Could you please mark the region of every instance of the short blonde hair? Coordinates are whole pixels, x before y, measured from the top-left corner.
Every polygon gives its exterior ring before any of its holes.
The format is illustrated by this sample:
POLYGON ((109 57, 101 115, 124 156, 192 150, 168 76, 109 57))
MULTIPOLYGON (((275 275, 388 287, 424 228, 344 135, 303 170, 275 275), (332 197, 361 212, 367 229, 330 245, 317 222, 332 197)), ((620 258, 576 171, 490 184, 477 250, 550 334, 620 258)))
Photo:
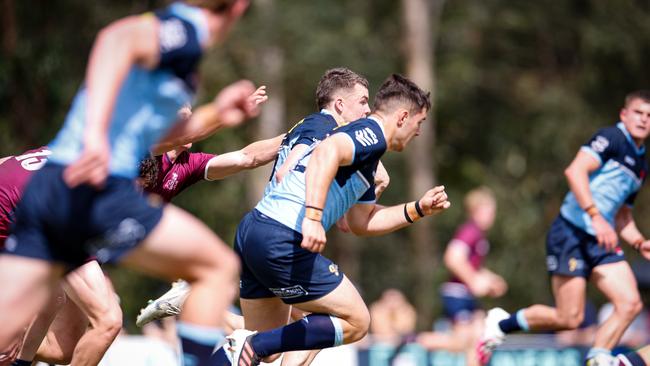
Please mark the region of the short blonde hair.
POLYGON ((479 206, 487 203, 496 204, 496 199, 493 191, 489 188, 485 186, 481 186, 474 189, 467 193, 464 199, 464 206, 467 213, 471 213, 473 211, 479 206))

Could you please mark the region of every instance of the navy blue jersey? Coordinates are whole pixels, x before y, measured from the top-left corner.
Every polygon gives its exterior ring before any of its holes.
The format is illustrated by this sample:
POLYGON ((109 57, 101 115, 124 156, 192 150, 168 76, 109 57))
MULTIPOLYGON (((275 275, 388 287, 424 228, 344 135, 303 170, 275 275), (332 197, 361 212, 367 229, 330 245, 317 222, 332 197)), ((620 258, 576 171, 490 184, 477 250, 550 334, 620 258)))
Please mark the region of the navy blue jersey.
MULTIPOLYGON (((590 154, 600 162, 600 168, 590 174, 589 185, 594 202, 603 217, 613 226, 616 215, 623 203, 632 206, 637 193, 644 182, 647 171, 647 163, 645 159, 645 147, 638 148, 621 122, 616 125, 601 129, 585 144, 580 149, 590 154)), ((561 210, 561 215, 572 224, 590 234, 595 235, 589 215, 579 205, 574 194, 570 191, 565 197, 561 210)))
MULTIPOLYGON (((329 189, 324 209, 322 222, 325 229, 329 229, 349 208, 358 203, 375 203, 374 176, 379 160, 387 148, 382 125, 372 118, 365 118, 335 129, 333 134, 343 134, 348 137, 354 148, 354 156, 351 165, 339 167, 335 177, 329 189)), ((274 190, 264 197, 256 207, 263 214, 289 227, 296 231, 301 232, 302 221, 304 217, 305 193, 306 195, 305 171, 311 157, 311 153, 318 143, 315 143, 297 165, 282 181, 274 190)))
POLYGON ((304 118, 288 131, 280 146, 278 154, 274 164, 269 182, 266 187, 264 195, 266 195, 277 186, 276 172, 283 165, 291 151, 297 144, 304 144, 309 146, 316 142, 323 140, 338 126, 336 121, 328 111, 322 110, 321 112, 311 114, 304 118))

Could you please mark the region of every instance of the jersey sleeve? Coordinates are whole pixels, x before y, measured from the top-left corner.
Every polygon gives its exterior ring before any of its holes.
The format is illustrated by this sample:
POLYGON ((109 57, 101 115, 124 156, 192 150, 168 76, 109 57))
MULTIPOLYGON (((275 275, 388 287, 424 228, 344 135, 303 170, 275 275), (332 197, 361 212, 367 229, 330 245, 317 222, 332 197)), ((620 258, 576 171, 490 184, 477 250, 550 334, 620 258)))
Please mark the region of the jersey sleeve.
POLYGON ((193 77, 203 52, 197 30, 193 24, 182 18, 166 12, 156 13, 160 23, 158 32, 160 59, 157 69, 169 70, 178 77, 193 85, 194 84, 193 77))
POLYGON ((340 129, 338 133, 344 133, 350 138, 354 146, 354 152, 352 164, 353 165, 359 166, 379 160, 386 150, 386 142, 384 138, 383 133, 376 123, 367 123, 357 122, 352 124, 347 125, 345 129, 340 129))
POLYGON ((189 159, 189 163, 190 179, 192 183, 194 183, 204 179, 207 180, 207 169, 209 161, 217 155, 202 153, 191 153, 189 159))
POLYGON ((476 232, 478 231, 470 225, 465 224, 458 229, 455 234, 451 242, 455 245, 459 245, 463 244, 469 248, 472 248, 475 244, 480 238, 480 233, 476 232))
POLYGON ((601 165, 615 155, 617 151, 621 146, 620 136, 621 134, 619 128, 614 127, 600 129, 595 135, 592 136, 590 140, 581 147, 581 150, 590 154, 599 161, 601 165))
POLYGON ((363 195, 358 199, 357 203, 366 204, 376 203, 375 187, 374 182, 363 195))

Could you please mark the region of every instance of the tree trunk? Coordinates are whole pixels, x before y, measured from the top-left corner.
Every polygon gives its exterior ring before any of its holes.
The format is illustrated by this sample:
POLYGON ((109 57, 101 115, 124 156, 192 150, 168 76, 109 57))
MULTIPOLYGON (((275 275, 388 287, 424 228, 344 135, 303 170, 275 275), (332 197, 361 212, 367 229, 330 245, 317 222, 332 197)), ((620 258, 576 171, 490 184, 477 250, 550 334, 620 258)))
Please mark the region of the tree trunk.
MULTIPOLYGON (((260 69, 261 84, 266 85, 269 98, 263 107, 253 135, 254 141, 274 137, 286 131, 285 121, 286 117, 284 82, 284 50, 273 40, 267 37, 265 42, 260 47, 255 67, 260 69)), ((247 200, 252 208, 261 198, 266 184, 270 175, 271 163, 266 167, 253 170, 250 179, 247 179, 247 200)), ((258 0, 255 6, 259 7, 262 19, 260 33, 268 35, 273 33, 277 19, 275 12, 276 5, 274 0, 258 0)))
MULTIPOLYGON (((437 38, 438 23, 444 0, 402 0, 402 6, 403 14, 406 69, 407 76, 425 90, 431 91, 431 100, 435 102, 435 77, 434 73, 435 49, 434 43, 437 38)), ((437 243, 435 239, 433 222, 432 218, 426 218, 414 225, 410 230, 411 239, 413 246, 414 263, 417 275, 413 293, 415 305, 419 313, 418 325, 423 328, 429 328, 432 321, 433 290, 435 286, 433 282, 435 270, 440 263, 435 256, 437 243)), ((407 166, 410 177, 409 189, 411 198, 416 199, 429 189, 433 187, 436 181, 433 154, 435 143, 435 107, 432 107, 426 122, 422 126, 419 136, 413 140, 407 150, 407 166)))

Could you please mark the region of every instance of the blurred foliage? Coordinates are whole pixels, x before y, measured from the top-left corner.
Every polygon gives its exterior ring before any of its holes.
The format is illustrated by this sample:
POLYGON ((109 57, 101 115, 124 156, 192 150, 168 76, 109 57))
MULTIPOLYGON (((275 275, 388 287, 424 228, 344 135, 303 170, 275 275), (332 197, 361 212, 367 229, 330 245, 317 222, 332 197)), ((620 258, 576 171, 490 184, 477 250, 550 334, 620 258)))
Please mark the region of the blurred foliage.
MULTIPOLYGON (((545 231, 554 218, 567 188, 562 172, 580 146, 597 128, 617 122, 617 114, 626 92, 650 86, 647 62, 650 58, 650 0, 543 0, 539 1, 457 0, 445 4, 436 52, 437 98, 436 102, 437 136, 435 155, 438 180, 446 186, 454 206, 446 213, 436 218, 438 242, 445 243, 463 220, 462 203, 463 193, 482 183, 495 189, 499 203, 498 221, 489 235, 493 249, 487 264, 510 282, 510 291, 505 298, 486 301, 486 305, 499 304, 510 309, 536 302, 551 301, 545 265, 545 231)), ((245 77, 262 84, 258 49, 271 42, 284 50, 286 72, 282 77, 286 92, 287 128, 315 108, 314 87, 325 69, 343 64, 366 75, 371 83, 371 95, 389 73, 403 71, 399 3, 391 0, 312 0, 308 1, 272 0, 274 8, 271 25, 254 4, 226 44, 206 56, 201 69, 203 82, 198 101, 207 101, 228 82, 245 77)), ((27 2, 3 0, 0 69, 0 156, 8 155, 49 142, 59 127, 82 77, 94 33, 113 19, 155 8, 164 1, 120 0, 27 2)), ((358 284, 368 303, 377 298, 384 287, 399 287, 412 298, 412 259, 406 245, 407 233, 403 231, 382 237, 360 240, 358 284)), ((201 218, 230 244, 238 220, 246 212, 244 174, 220 182, 201 183, 181 195, 175 202, 201 218)), ((162 292, 165 286, 120 269, 111 272, 122 297, 126 315, 131 319, 146 299, 162 292)), ((251 125, 222 133, 196 145, 195 150, 219 153, 241 148, 254 137, 251 125)), ((387 156, 384 161, 391 175, 391 185, 381 201, 390 204, 404 201, 408 178, 402 156, 387 156)), ((639 227, 650 235, 649 211, 650 195, 641 191, 635 209, 639 227)), ((447 274, 442 267, 431 280, 431 304, 439 311, 437 287, 447 274)), ((330 243, 330 252, 336 253, 336 243, 330 243)), ((439 256, 444 248, 435 248, 439 256)))

